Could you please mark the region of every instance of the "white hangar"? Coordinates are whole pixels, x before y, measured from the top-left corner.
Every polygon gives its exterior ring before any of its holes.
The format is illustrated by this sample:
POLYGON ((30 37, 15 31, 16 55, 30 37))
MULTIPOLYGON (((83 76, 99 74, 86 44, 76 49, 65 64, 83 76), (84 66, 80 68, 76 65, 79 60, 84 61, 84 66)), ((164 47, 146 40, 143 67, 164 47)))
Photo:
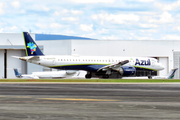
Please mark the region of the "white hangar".
MULTIPOLYGON (((71 36, 58 35, 48 34, 39 34, 31 33, 32 38, 36 41, 41 50, 47 55, 70 55, 77 54, 81 56, 121 56, 140 57, 138 56, 147 57, 154 57, 158 59, 165 67, 165 69, 157 73, 157 75, 164 75, 168 73, 172 68, 180 68, 180 40, 98 40, 87 38, 71 36)), ((24 41, 22 33, 0 33, 0 78, 15 78, 13 68, 17 68, 21 73, 26 74, 30 74, 37 71, 47 71, 51 69, 45 68, 44 67, 25 62, 11 56, 25 56, 25 52, 24 41)), ((180 78, 180 73, 178 70, 175 76, 175 80, 180 78)))

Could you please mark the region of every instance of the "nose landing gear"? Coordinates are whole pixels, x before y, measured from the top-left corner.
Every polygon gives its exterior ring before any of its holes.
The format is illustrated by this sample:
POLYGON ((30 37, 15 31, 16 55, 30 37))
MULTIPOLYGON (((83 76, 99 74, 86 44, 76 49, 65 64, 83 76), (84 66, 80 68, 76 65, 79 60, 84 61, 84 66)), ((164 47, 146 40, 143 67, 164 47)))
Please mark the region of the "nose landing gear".
POLYGON ((150 71, 148 74, 148 79, 152 79, 152 76, 150 71))

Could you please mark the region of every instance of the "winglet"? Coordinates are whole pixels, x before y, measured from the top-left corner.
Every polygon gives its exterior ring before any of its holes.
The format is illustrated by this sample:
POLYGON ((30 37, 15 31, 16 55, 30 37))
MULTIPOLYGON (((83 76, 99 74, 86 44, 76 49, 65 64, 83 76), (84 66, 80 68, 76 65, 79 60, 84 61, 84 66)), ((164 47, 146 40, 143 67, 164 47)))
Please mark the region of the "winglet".
POLYGON ((40 56, 44 55, 41 51, 37 45, 28 32, 23 32, 23 36, 25 45, 26 56, 40 56))

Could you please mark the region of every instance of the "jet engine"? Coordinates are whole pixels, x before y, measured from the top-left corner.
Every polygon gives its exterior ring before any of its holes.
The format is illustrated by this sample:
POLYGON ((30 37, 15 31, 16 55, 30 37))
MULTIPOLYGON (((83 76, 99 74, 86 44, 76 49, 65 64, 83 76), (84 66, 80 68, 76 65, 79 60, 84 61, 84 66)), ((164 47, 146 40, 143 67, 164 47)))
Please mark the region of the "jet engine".
POLYGON ((124 66, 120 67, 118 71, 120 74, 120 75, 125 76, 131 76, 135 75, 136 71, 137 70, 133 67, 131 66, 124 66))

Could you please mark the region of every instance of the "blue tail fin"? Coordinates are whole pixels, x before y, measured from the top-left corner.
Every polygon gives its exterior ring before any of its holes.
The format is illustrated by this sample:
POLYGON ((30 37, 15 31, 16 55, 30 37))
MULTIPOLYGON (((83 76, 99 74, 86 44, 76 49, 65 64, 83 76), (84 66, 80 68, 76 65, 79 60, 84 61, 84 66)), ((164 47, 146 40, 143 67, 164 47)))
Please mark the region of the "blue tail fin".
POLYGON ((23 32, 24 42, 25 44, 26 56, 40 56, 44 55, 41 51, 37 45, 28 32, 23 32))
POLYGON ((18 71, 18 70, 14 68, 14 72, 16 77, 20 78, 21 76, 21 75, 18 71))

